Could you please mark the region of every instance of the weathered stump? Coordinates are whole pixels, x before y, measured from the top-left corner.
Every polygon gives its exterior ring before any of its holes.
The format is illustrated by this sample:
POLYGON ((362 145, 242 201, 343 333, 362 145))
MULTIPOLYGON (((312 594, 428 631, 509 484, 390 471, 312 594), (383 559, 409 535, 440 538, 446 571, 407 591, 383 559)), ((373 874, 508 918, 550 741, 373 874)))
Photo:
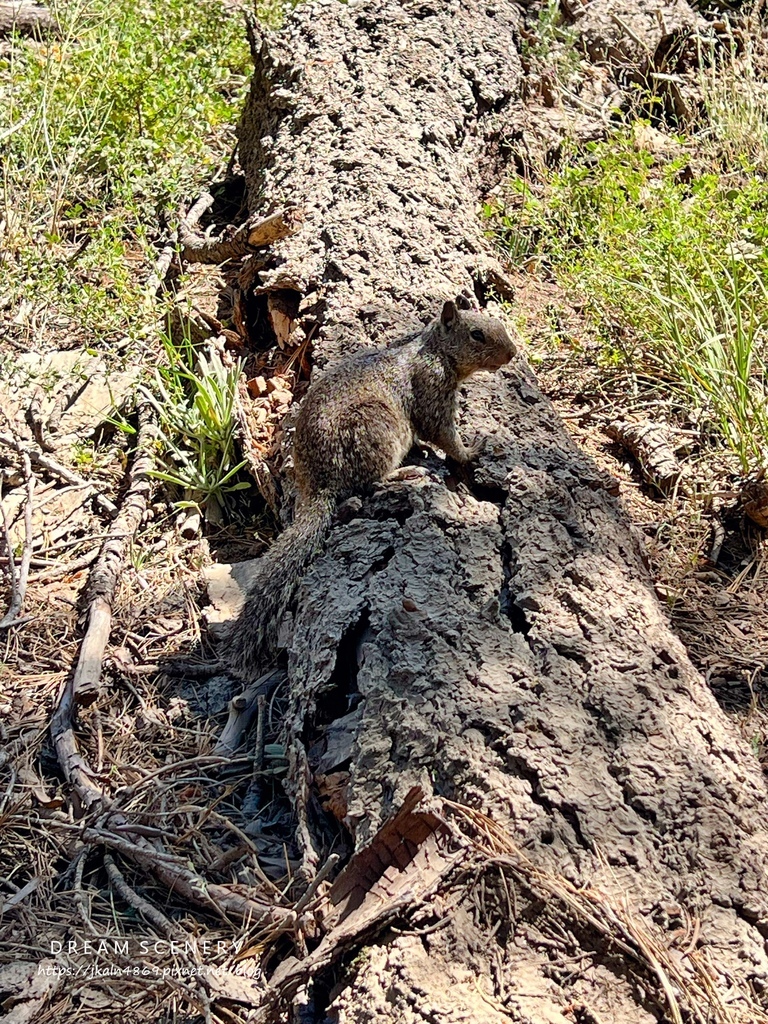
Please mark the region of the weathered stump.
MULTIPOLYGON (((310 873, 326 851, 306 809, 314 772, 348 771, 346 824, 359 851, 372 841, 380 863, 364 877, 394 887, 413 870, 412 893, 391 913, 359 924, 338 887, 322 944, 304 963, 281 965, 273 979, 276 996, 290 996, 312 979, 315 1018, 345 1021, 470 1020, 556 1021, 763 1020, 757 1005, 768 975, 768 919, 766 787, 757 762, 688 659, 655 595, 627 521, 603 474, 574 444, 522 360, 494 376, 480 374, 466 386, 464 434, 488 439, 471 483, 456 481, 437 457, 426 481, 388 486, 340 519, 300 590, 288 659, 292 712, 288 726, 305 864, 310 873), (420 840, 404 826, 400 846, 373 838, 415 785, 426 793, 420 840)), ((254 81, 239 133, 252 214, 296 203, 306 214, 300 232, 277 243, 254 285, 254 295, 294 293, 299 328, 317 325, 313 341, 317 367, 359 345, 383 343, 436 312, 441 301, 468 286, 482 299, 509 286, 477 215, 484 190, 504 175, 520 117, 519 6, 509 1, 321 0, 299 6, 283 31, 254 40, 254 81)))

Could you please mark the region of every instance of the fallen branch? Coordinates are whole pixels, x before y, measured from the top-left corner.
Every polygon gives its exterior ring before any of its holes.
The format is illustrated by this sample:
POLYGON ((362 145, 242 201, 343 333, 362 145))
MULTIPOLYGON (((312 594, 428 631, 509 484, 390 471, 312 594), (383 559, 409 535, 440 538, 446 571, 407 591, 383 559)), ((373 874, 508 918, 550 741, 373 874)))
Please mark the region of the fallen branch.
POLYGON ((629 451, 636 459, 645 478, 663 494, 667 495, 680 488, 684 469, 676 457, 669 439, 669 431, 665 424, 654 422, 637 422, 626 419, 616 419, 606 427, 606 433, 629 451))
POLYGON ((157 908, 142 897, 129 885, 117 866, 111 854, 105 853, 104 862, 111 884, 126 903, 139 913, 169 939, 183 939, 185 935, 184 931, 176 925, 164 914, 157 908))
POLYGON ((154 465, 152 446, 155 436, 153 412, 148 403, 138 408, 139 424, 136 454, 130 478, 129 487, 119 513, 113 522, 89 579, 88 626, 83 642, 73 682, 74 694, 79 703, 88 702, 98 689, 101 675, 101 664, 110 632, 112 603, 117 584, 131 542, 146 510, 151 484, 150 473, 154 465))
POLYGON ((244 691, 232 698, 228 705, 229 718, 213 751, 215 755, 231 756, 238 748, 246 731, 250 725, 258 708, 259 697, 266 695, 286 677, 283 669, 272 669, 244 691))
POLYGON ((27 491, 25 503, 25 537, 18 577, 16 575, 12 541, 4 509, 2 509, 3 530, 8 556, 11 584, 11 600, 8 610, 0 622, 0 629, 6 629, 18 624, 18 618, 21 612, 26 591, 29 571, 33 550, 32 510, 35 481, 29 457, 26 453, 22 457, 27 491))
POLYGON ((230 225, 218 236, 209 237, 197 231, 191 216, 205 200, 205 204, 196 219, 213 203, 213 197, 205 193, 187 216, 180 221, 178 232, 179 243, 182 249, 182 256, 187 262, 217 264, 247 255, 259 248, 267 246, 294 233, 303 221, 303 213, 297 207, 288 207, 257 220, 251 219, 237 229, 230 225))
MULTIPOLYGON (((149 840, 134 833, 135 842, 104 829, 83 829, 82 836, 83 841, 97 845, 106 845, 129 857, 140 866, 149 870, 166 885, 186 899, 225 918, 230 915, 247 922, 252 926, 263 924, 282 931, 293 928, 297 920, 296 912, 291 908, 254 899, 252 895, 245 895, 228 886, 209 882, 187 866, 188 862, 155 848, 149 840)), ((110 823, 124 824, 130 828, 130 823, 126 822, 122 814, 116 814, 110 819, 110 823)))
POLYGON ((74 731, 75 704, 93 698, 98 691, 103 658, 110 632, 112 600, 129 542, 141 520, 151 485, 149 475, 153 462, 150 446, 154 435, 154 422, 149 404, 139 407, 139 426, 136 456, 127 493, 121 511, 112 524, 89 580, 88 623, 75 670, 65 684, 51 722, 51 735, 60 765, 68 782, 72 784, 86 810, 102 801, 103 791, 92 779, 93 771, 79 752, 74 731))

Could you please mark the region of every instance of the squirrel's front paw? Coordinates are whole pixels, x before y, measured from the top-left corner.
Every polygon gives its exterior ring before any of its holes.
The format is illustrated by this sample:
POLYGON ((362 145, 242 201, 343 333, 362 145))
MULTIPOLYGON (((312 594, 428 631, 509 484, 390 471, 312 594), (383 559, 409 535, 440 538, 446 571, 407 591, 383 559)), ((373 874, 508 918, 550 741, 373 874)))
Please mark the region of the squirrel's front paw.
POLYGON ((464 449, 466 453, 466 457, 462 461, 465 463, 475 462, 485 448, 485 444, 486 438, 479 436, 472 440, 469 444, 465 445, 464 449))

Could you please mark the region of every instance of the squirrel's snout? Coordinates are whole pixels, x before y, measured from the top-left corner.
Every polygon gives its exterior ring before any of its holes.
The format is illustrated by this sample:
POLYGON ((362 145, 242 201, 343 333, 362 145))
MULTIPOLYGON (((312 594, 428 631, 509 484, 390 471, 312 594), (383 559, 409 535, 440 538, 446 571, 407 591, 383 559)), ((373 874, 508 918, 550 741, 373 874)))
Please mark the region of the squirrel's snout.
POLYGON ((498 346, 489 361, 489 367, 495 370, 508 363, 512 360, 517 353, 517 347, 508 334, 504 331, 504 336, 498 339, 498 346))

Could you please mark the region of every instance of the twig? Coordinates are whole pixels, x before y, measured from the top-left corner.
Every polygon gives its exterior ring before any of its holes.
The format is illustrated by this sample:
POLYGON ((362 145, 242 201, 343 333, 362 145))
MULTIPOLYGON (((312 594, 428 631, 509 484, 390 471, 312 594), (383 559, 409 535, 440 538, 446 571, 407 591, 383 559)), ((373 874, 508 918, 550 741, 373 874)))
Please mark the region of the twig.
POLYGON ((82 887, 82 879, 84 867, 87 857, 88 849, 86 846, 82 846, 76 855, 74 863, 74 875, 73 888, 75 900, 82 920, 85 925, 92 934, 98 934, 98 930, 94 925, 92 921, 87 903, 82 887))
POLYGON ((123 507, 113 523, 89 580, 88 623, 75 670, 65 683, 51 722, 51 734, 58 759, 67 780, 74 788, 86 810, 102 801, 103 791, 92 779, 93 771, 79 752, 74 730, 75 705, 85 697, 92 698, 98 690, 104 653, 110 632, 112 601, 130 538, 132 538, 144 512, 151 484, 149 473, 153 464, 151 442, 154 435, 154 424, 151 407, 146 403, 139 408, 139 426, 136 455, 123 507))
POLYGON ((330 854, 328 858, 312 880, 305 892, 296 904, 294 908, 296 913, 300 914, 312 899, 320 885, 328 876, 336 866, 340 859, 340 854, 330 854))
POLYGON ((253 773, 255 776, 262 771, 264 760, 264 722, 265 700, 264 694, 259 694, 257 700, 257 720, 255 750, 253 773))
POLYGON ((26 453, 22 457, 27 489, 25 505, 25 534, 23 551, 17 580, 15 571, 10 534, 4 510, 2 512, 4 534, 9 558, 12 593, 10 606, 0 622, 0 629, 6 629, 16 624, 23 606, 32 554, 33 542, 32 514, 35 479, 32 471, 30 459, 26 453))
POLYGON ((103 511, 113 514, 116 510, 114 503, 97 491, 95 486, 65 467, 51 456, 43 452, 37 443, 21 441, 9 434, 0 433, 0 445, 11 449, 21 456, 28 455, 31 461, 62 481, 70 485, 87 488, 94 494, 94 499, 103 511))
POLYGON ((81 374, 64 384, 58 394, 46 422, 41 429, 41 442, 50 452, 54 447, 47 447, 45 440, 46 434, 49 445, 53 446, 52 435, 58 431, 61 419, 64 413, 86 387, 90 376, 97 361, 93 359, 83 367, 81 374))
MULTIPOLYGON (((45 568, 39 573, 31 578, 31 581, 37 583, 44 581, 52 581, 77 572, 91 565, 96 559, 99 553, 98 548, 94 548, 93 550, 70 562, 54 568, 45 568)), ((33 560, 36 562, 41 560, 33 560)))
POLYGON ((158 292, 166 277, 179 246, 181 234, 185 226, 192 230, 201 217, 214 201, 213 196, 204 191, 186 216, 180 214, 180 227, 172 231, 168 240, 161 252, 153 270, 146 281, 145 290, 145 304, 150 308, 154 303, 158 292))
POLYGON ((84 829, 81 838, 86 842, 113 847, 128 856, 139 865, 149 869, 165 884, 183 897, 226 918, 230 914, 253 925, 267 923, 282 930, 292 927, 297 922, 294 909, 259 900, 242 894, 225 885, 208 882, 187 866, 187 861, 158 850, 147 840, 137 836, 135 843, 101 829, 84 829))
POLYGON ((237 749, 257 710, 260 696, 265 695, 285 676, 282 669, 272 669, 241 693, 232 698, 229 704, 229 718, 213 751, 217 755, 231 755, 237 749))
POLYGON ((111 883, 123 899, 146 919, 170 939, 182 939, 185 934, 183 930, 172 922, 158 909, 138 894, 127 882, 117 866, 111 854, 107 852, 104 856, 104 863, 111 883))

